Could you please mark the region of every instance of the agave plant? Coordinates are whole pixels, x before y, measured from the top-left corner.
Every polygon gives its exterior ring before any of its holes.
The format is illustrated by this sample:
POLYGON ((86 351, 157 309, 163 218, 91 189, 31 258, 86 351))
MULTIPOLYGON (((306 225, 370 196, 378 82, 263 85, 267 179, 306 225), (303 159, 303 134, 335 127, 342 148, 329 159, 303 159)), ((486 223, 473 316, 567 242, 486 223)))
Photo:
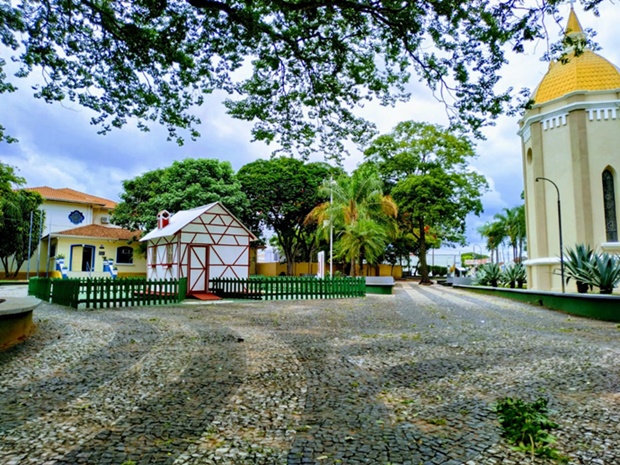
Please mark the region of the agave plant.
POLYGON ((567 273, 566 282, 567 284, 572 277, 576 282, 578 293, 587 293, 588 289, 592 287, 592 279, 590 275, 590 271, 593 265, 595 256, 594 250, 588 245, 582 244, 577 244, 574 249, 567 248, 566 254, 568 258, 564 263, 567 273))
POLYGON ((501 279, 502 283, 514 289, 518 283, 519 288, 523 288, 523 284, 526 280, 526 272, 525 268, 521 263, 517 263, 507 267, 501 274, 501 279))
POLYGON ((502 274, 500 267, 495 263, 489 263, 481 266, 477 271, 474 280, 476 284, 481 285, 490 285, 493 287, 497 287, 502 274))
POLYGON ((620 259, 613 255, 604 252, 603 254, 594 256, 594 258, 591 263, 586 263, 586 267, 588 268, 590 280, 588 283, 599 288, 601 294, 611 294, 614 288, 620 281, 620 259))

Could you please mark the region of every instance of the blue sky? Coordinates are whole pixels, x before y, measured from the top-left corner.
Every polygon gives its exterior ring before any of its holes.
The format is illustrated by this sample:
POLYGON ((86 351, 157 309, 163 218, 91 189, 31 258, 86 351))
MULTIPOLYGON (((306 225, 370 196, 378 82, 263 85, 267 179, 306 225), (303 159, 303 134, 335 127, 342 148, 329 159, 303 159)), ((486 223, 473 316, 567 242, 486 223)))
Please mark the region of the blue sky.
MULTIPOLYGON (((97 128, 88 124, 92 114, 77 106, 49 105, 34 99, 26 82, 18 82, 21 88, 17 93, 0 95, 1 121, 11 135, 19 139, 17 144, 0 144, 0 161, 16 167, 31 187, 45 185, 56 188, 67 187, 118 201, 123 180, 130 179, 152 169, 168 166, 174 161, 190 157, 229 160, 235 170, 256 159, 269 157, 274 148, 251 141, 251 124, 230 118, 221 104, 222 94, 214 93, 196 112, 202 120, 201 137, 195 142, 188 140, 182 148, 167 140, 164 128, 154 127, 150 133, 142 133, 130 124, 105 136, 97 135, 97 128)), ((475 229, 503 208, 519 205, 522 188, 521 147, 517 133, 518 117, 500 117, 496 126, 484 129, 487 140, 477 142, 478 158, 472 162, 473 168, 485 175, 492 189, 483 198, 485 213, 479 218, 471 217, 468 222, 468 237, 471 243, 482 243, 475 229)), ((412 100, 393 108, 384 108, 376 104, 368 104, 359 112, 376 124, 380 132, 389 132, 399 121, 414 120, 446 124, 448 119, 444 108, 422 84, 411 86, 412 100)), ((595 39, 602 48, 598 53, 620 67, 620 8, 609 1, 600 6, 601 16, 596 17, 575 7, 583 28, 591 27, 599 33, 595 39)), ((501 87, 534 88, 545 74, 548 64, 539 59, 547 49, 546 42, 540 42, 528 49, 524 55, 512 56, 504 69, 501 87)), ((343 163, 349 172, 362 160, 361 152, 356 151, 343 163)), ((561 28, 549 18, 548 27, 552 40, 559 38, 561 28)), ((566 18, 569 10, 566 5, 562 10, 566 18)))

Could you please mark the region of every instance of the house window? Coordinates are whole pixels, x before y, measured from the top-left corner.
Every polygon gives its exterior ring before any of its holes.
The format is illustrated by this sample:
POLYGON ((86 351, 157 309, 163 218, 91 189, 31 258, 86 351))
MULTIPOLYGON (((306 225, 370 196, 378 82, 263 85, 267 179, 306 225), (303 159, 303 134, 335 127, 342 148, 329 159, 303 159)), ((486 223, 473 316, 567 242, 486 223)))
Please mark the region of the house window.
POLYGON ((133 248, 128 246, 117 247, 116 262, 118 264, 133 264, 133 248))
POLYGON ((614 177, 612 173, 609 169, 606 169, 602 175, 604 206, 606 236, 607 242, 618 242, 618 233, 616 211, 614 181, 614 177))
POLYGON ((156 266, 157 264, 157 246, 153 246, 149 248, 150 252, 150 262, 151 266, 156 266))
POLYGON ((73 210, 68 216, 69 220, 74 224, 77 225, 83 222, 85 218, 83 214, 79 211, 77 210, 73 210))

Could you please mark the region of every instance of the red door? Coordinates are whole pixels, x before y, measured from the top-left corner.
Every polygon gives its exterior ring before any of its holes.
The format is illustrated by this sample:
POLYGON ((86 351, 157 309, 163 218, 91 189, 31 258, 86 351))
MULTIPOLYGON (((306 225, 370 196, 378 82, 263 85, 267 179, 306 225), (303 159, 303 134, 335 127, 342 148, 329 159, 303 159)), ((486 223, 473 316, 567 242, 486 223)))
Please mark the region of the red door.
POLYGON ((189 250, 188 269, 188 293, 203 293, 208 291, 208 258, 208 246, 204 245, 188 245, 189 250))

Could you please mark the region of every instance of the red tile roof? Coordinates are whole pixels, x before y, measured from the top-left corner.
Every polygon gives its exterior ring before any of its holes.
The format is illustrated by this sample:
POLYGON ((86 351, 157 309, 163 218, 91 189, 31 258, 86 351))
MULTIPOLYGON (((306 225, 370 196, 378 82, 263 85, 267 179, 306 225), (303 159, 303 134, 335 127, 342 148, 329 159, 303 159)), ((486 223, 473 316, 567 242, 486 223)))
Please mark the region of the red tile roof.
POLYGON ((123 240, 130 240, 134 238, 139 238, 141 235, 141 231, 131 231, 126 229, 109 227, 98 225, 87 225, 59 232, 53 233, 53 235, 59 235, 74 236, 94 238, 116 239, 123 240))
POLYGON ((63 188, 57 189, 46 186, 25 188, 25 190, 37 192, 46 200, 53 200, 67 202, 90 204, 112 209, 118 204, 111 200, 87 194, 68 188, 63 188))

